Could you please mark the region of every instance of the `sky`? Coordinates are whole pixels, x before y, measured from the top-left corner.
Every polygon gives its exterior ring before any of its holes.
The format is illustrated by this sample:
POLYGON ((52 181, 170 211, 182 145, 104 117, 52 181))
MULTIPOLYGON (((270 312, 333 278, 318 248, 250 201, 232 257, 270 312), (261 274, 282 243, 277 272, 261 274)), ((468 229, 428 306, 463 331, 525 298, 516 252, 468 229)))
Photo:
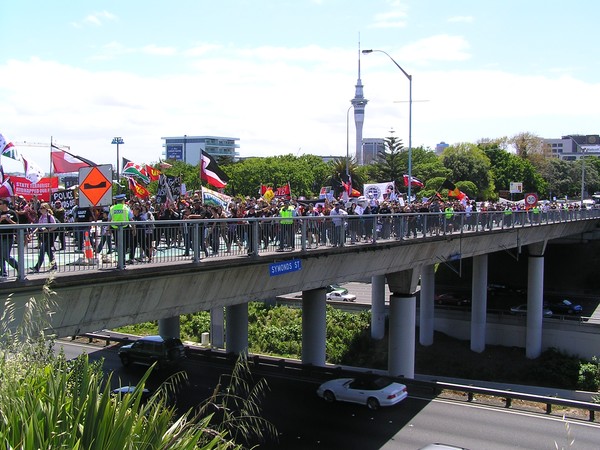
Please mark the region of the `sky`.
MULTIPOLYGON (((115 135, 124 138, 119 155, 138 163, 153 163, 163 158, 163 136, 222 136, 239 138, 239 157, 309 154, 343 156, 355 154, 355 127, 350 107, 358 77, 359 60, 366 104, 363 138, 397 137, 408 145, 410 82, 393 61, 412 76, 412 145, 433 148, 442 141, 451 144, 530 133, 546 138, 558 138, 567 134, 600 134, 600 60, 597 55, 597 21, 600 14, 600 2, 593 0, 317 0, 115 0, 93 1, 67 0, 1 0, 0 7, 0 131, 8 141, 65 145, 74 153, 102 164, 117 164, 116 146, 110 144, 115 135), (382 50, 360 56, 359 48, 382 50)), ((19 150, 42 167, 49 167, 49 148, 23 144, 19 150)))

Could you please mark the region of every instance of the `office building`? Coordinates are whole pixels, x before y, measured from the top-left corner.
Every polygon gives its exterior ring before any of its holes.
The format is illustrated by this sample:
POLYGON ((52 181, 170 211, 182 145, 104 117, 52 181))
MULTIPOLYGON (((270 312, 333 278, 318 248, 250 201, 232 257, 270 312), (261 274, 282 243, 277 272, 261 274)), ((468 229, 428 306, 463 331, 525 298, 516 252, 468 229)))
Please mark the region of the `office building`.
POLYGON ((548 147, 552 156, 568 161, 572 161, 577 160, 583 157, 594 156, 600 156, 600 135, 567 135, 562 137, 559 139, 543 139, 543 141, 548 147))
POLYGON ((198 165, 200 161, 200 157, 203 150, 216 159, 223 157, 231 158, 235 160, 239 153, 237 150, 240 146, 236 142, 240 138, 215 136, 185 136, 167 137, 161 137, 165 142, 163 145, 164 149, 163 154, 166 160, 170 160, 183 161, 192 165, 198 165))

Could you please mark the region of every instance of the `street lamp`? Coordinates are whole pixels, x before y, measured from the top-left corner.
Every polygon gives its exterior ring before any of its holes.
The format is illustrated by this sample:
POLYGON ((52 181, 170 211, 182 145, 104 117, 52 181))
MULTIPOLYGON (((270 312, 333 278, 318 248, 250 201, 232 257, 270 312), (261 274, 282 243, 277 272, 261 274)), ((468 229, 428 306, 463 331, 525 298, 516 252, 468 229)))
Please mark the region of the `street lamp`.
POLYGON ((407 198, 409 205, 411 202, 411 196, 412 174, 412 76, 407 73, 388 53, 382 50, 372 49, 362 50, 362 54, 366 54, 374 52, 378 52, 383 53, 388 56, 390 60, 394 63, 409 80, 409 114, 408 147, 408 189, 407 193, 408 199, 407 198))
POLYGON ((112 140, 111 144, 116 144, 117 146, 117 167, 116 165, 117 173, 117 183, 119 182, 120 178, 120 169, 119 146, 120 144, 124 144, 124 141, 122 137, 114 137, 112 140))

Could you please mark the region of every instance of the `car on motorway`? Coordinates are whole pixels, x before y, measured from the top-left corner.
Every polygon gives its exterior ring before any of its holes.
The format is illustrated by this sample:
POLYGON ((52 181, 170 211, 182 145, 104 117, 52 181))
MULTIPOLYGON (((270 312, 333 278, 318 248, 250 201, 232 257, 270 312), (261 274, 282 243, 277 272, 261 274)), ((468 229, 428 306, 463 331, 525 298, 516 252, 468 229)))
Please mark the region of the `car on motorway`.
POLYGON ((444 305, 465 306, 471 303, 470 299, 464 297, 456 294, 450 293, 444 293, 435 296, 434 299, 435 303, 439 305, 444 305))
POLYGON ((326 299, 330 301, 338 301, 353 302, 357 299, 356 295, 352 294, 345 293, 345 294, 340 291, 334 291, 326 294, 326 299))
POLYGON ((127 367, 132 364, 150 365, 157 363, 158 368, 162 368, 176 364, 186 357, 186 349, 180 339, 176 338, 164 338, 158 335, 146 336, 141 338, 130 344, 120 347, 118 354, 123 365, 127 367))
POLYGON ((344 294, 348 294, 348 289, 347 289, 343 287, 338 284, 331 284, 327 286, 326 287, 326 292, 328 293, 336 291, 341 292, 344 294))
POLYGON ((373 410, 383 406, 390 406, 398 403, 405 399, 408 395, 406 385, 395 382, 390 378, 381 376, 360 376, 355 378, 342 378, 330 380, 320 385, 317 391, 317 395, 328 402, 341 401, 362 404, 373 410))
POLYGON ((562 301, 548 305, 548 308, 555 314, 563 314, 561 315, 568 314, 570 315, 575 314, 580 314, 584 311, 581 305, 572 303, 569 299, 563 299, 562 301))
MULTIPOLYGON (((526 315, 527 313, 527 304, 519 304, 521 305, 514 306, 510 308, 510 312, 513 314, 518 315, 526 315)), ((549 308, 545 307, 543 307, 543 317, 552 317, 553 313, 549 308)))
MULTIPOLYGON (((111 393, 116 397, 120 399, 125 395, 132 394, 138 389, 137 386, 123 386, 112 390, 111 393)), ((151 394, 150 390, 144 387, 141 393, 141 401, 144 402, 150 398, 151 394)))

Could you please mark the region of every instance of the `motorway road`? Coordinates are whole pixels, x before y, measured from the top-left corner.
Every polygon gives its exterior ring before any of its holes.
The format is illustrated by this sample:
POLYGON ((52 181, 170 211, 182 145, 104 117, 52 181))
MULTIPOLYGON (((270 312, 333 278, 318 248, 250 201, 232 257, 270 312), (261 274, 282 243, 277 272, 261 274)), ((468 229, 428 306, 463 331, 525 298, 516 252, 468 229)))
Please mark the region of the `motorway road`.
MULTIPOLYGON (((264 405, 264 414, 277 428, 281 434, 278 444, 261 445, 259 449, 332 449, 360 449, 364 450, 387 449, 417 449, 431 442, 442 442, 473 449, 547 449, 568 448, 583 450, 600 448, 600 424, 581 421, 564 421, 559 417, 441 399, 420 398, 414 394, 398 405, 373 412, 363 406, 339 403, 327 404, 315 395, 316 383, 278 378, 267 377, 270 389, 264 405)), ((191 384, 179 396, 179 406, 186 408, 196 405, 208 397, 224 370, 190 359, 183 363, 181 368, 187 372, 191 384)), ((125 369, 120 366, 115 347, 103 348, 59 340, 68 358, 83 352, 89 353, 91 360, 103 358, 105 370, 114 370, 113 386, 117 387, 119 378, 123 385, 135 384, 144 371, 144 367, 125 369)), ((154 388, 167 374, 150 377, 149 387, 154 388)))

